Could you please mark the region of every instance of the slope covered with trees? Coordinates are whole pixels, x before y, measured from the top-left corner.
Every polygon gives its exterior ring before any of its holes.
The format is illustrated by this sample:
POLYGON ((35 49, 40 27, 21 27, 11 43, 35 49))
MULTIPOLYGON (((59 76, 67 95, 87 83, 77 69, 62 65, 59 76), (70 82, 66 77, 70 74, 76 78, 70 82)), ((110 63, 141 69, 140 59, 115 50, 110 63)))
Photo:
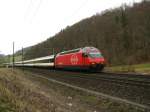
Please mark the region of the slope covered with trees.
POLYGON ((72 49, 85 46, 94 46, 100 49, 107 60, 109 64, 113 65, 126 64, 145 63, 144 62, 150 61, 150 2, 146 1, 144 1, 140 3, 136 3, 131 7, 124 5, 121 7, 111 10, 107 10, 99 14, 97 14, 89 18, 83 20, 77 23, 62 30, 54 36, 48 39, 47 40, 36 45, 31 47, 30 48, 25 54, 25 58, 28 59, 52 54, 54 50, 55 52, 56 53, 65 50, 72 49))

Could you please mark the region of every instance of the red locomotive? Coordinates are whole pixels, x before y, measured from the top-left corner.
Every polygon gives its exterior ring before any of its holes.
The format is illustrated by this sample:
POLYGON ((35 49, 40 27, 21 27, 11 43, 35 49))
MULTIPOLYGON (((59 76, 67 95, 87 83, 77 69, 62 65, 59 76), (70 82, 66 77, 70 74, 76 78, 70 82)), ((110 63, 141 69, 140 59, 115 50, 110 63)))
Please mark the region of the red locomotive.
POLYGON ((85 48, 81 48, 72 50, 65 51, 57 54, 55 58, 55 63, 54 61, 55 68, 68 68, 85 69, 97 70, 101 70, 103 69, 105 64, 105 60, 101 53, 97 48, 93 47, 83 47, 85 48))

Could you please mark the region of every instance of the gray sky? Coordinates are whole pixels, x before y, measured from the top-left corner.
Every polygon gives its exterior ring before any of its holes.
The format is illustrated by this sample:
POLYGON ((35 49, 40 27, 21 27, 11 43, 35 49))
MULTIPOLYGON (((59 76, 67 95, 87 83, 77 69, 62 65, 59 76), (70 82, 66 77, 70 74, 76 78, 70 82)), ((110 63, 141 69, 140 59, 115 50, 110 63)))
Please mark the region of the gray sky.
POLYGON ((68 25, 71 25, 83 19, 91 16, 107 9, 114 8, 120 6, 125 3, 131 6, 133 2, 139 2, 142 0, 0 0, 0 53, 7 54, 11 54, 12 52, 12 42, 15 41, 15 51, 20 49, 24 47, 30 46, 45 40, 51 36, 55 35, 57 33, 68 25))

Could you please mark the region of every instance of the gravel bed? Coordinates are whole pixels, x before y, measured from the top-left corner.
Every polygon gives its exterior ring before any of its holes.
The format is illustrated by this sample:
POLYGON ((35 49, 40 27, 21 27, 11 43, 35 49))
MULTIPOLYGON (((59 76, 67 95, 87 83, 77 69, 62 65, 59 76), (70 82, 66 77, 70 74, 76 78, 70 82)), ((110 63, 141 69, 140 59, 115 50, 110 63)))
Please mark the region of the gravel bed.
MULTIPOLYGON (((95 80, 91 78, 92 79, 87 78, 73 77, 78 74, 79 75, 84 75, 84 73, 71 72, 65 71, 48 70, 30 69, 30 71, 35 72, 41 75, 51 78, 56 79, 60 81, 75 85, 85 88, 93 90, 104 93, 110 95, 118 97, 125 99, 126 99, 142 104, 149 106, 150 106, 150 87, 144 88, 146 87, 138 86, 123 84, 115 83, 108 80, 100 80, 102 79, 95 80)), ((92 75, 91 73, 90 75, 92 75)))

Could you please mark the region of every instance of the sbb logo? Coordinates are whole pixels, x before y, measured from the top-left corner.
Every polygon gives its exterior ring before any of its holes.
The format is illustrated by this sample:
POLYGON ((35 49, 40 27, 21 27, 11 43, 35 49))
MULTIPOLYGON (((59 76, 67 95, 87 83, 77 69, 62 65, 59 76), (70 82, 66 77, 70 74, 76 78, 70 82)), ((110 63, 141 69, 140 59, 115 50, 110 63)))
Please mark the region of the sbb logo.
POLYGON ((71 56, 71 64, 75 65, 76 64, 78 63, 78 59, 77 54, 76 56, 75 54, 71 56))

